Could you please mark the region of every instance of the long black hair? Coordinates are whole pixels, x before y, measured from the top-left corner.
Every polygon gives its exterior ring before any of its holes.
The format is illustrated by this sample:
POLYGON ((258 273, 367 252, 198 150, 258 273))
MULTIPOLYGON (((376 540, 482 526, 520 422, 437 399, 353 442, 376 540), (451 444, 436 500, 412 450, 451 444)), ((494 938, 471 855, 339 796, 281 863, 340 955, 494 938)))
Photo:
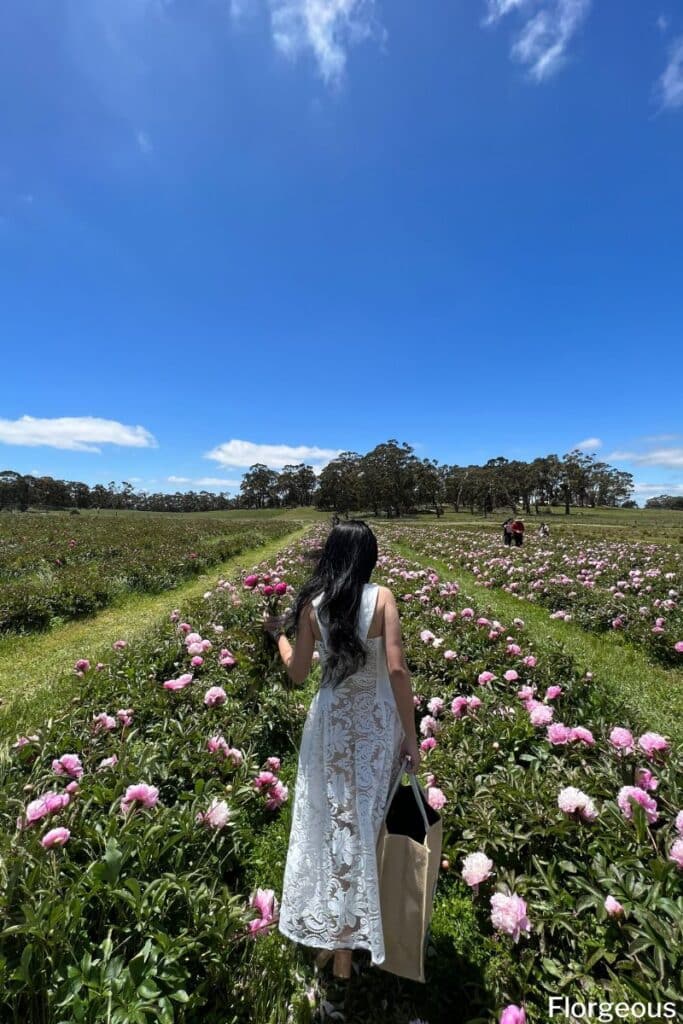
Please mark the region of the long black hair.
POLYGON ((367 650, 357 632, 358 618, 364 585, 368 583, 378 557, 377 539, 369 526, 361 520, 349 520, 335 526, 329 534, 314 572, 298 593, 292 611, 294 623, 298 623, 300 614, 311 600, 322 593, 323 597, 318 608, 319 615, 327 627, 329 652, 326 664, 326 678, 334 684, 357 672, 366 662, 367 650))

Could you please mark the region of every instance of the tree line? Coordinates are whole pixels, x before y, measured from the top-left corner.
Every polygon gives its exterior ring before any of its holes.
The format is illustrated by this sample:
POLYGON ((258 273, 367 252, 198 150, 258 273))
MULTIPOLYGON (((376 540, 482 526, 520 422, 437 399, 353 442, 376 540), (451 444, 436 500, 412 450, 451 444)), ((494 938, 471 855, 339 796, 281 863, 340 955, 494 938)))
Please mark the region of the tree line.
POLYGON ((650 509, 659 509, 683 511, 683 495, 671 496, 673 495, 661 495, 647 500, 645 504, 645 508, 650 509))
MULTIPOLYGON (((528 514, 559 505, 568 515, 572 507, 632 506, 633 477, 577 449, 562 456, 551 454, 528 462, 497 457, 481 465, 450 465, 417 456, 413 447, 392 439, 363 454, 345 451, 325 466, 317 476, 311 465, 286 465, 279 472, 257 463, 244 474, 238 496, 200 490, 170 494, 138 491, 129 483, 89 486, 85 483, 24 475, 8 470, 0 474, 0 508, 24 510, 29 508, 74 509, 100 508, 151 511, 210 511, 228 509, 264 509, 311 506, 343 515, 359 512, 397 517, 416 512, 428 512, 441 517, 445 508, 487 515, 502 507, 528 514)), ((666 498, 648 500, 648 507, 680 507, 651 504, 666 498)))

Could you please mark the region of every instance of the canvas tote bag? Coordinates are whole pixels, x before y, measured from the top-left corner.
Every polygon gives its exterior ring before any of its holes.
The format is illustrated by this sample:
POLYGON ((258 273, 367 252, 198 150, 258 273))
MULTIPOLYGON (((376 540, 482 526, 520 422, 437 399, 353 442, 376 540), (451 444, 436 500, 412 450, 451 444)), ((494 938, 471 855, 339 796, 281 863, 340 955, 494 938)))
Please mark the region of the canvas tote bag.
POLYGON ((440 863, 442 842, 442 823, 439 814, 430 807, 415 775, 409 772, 410 786, 401 785, 405 762, 389 795, 385 817, 378 836, 377 853, 381 913, 385 947, 385 960, 379 967, 384 970, 415 981, 425 982, 424 957, 440 863))

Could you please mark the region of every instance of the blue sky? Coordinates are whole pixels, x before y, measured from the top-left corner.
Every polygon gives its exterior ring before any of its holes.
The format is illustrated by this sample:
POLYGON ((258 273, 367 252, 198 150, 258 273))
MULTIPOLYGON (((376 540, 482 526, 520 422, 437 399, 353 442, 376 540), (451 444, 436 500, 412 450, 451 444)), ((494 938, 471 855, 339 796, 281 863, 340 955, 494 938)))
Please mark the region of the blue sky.
POLYGON ((0 312, 6 373, 0 406, 1 467, 96 483, 127 479, 144 489, 235 488, 246 465, 306 460, 320 466, 338 450, 365 451, 390 436, 416 444, 418 454, 457 463, 565 452, 580 444, 635 475, 641 499, 651 493, 683 493, 682 336, 683 325, 683 9, 671 0, 431 0, 21 0, 0 10, 0 259, 0 312))

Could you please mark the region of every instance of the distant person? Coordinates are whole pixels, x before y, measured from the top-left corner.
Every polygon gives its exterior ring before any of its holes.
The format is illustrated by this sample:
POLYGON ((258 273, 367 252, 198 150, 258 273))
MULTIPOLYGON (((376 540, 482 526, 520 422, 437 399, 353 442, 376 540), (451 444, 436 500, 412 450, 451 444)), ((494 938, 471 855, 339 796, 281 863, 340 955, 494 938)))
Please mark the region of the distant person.
POLYGON ((503 536, 503 541, 506 546, 511 546, 512 542, 512 524, 513 520, 511 516, 502 524, 503 536))
POLYGON ((523 520, 519 519, 514 519, 511 524, 511 529, 512 537, 515 546, 522 546, 523 542, 525 527, 523 520))
POLYGON ((539 529, 538 533, 539 537, 543 539, 549 536, 550 531, 548 525, 544 522, 542 522, 539 529))

